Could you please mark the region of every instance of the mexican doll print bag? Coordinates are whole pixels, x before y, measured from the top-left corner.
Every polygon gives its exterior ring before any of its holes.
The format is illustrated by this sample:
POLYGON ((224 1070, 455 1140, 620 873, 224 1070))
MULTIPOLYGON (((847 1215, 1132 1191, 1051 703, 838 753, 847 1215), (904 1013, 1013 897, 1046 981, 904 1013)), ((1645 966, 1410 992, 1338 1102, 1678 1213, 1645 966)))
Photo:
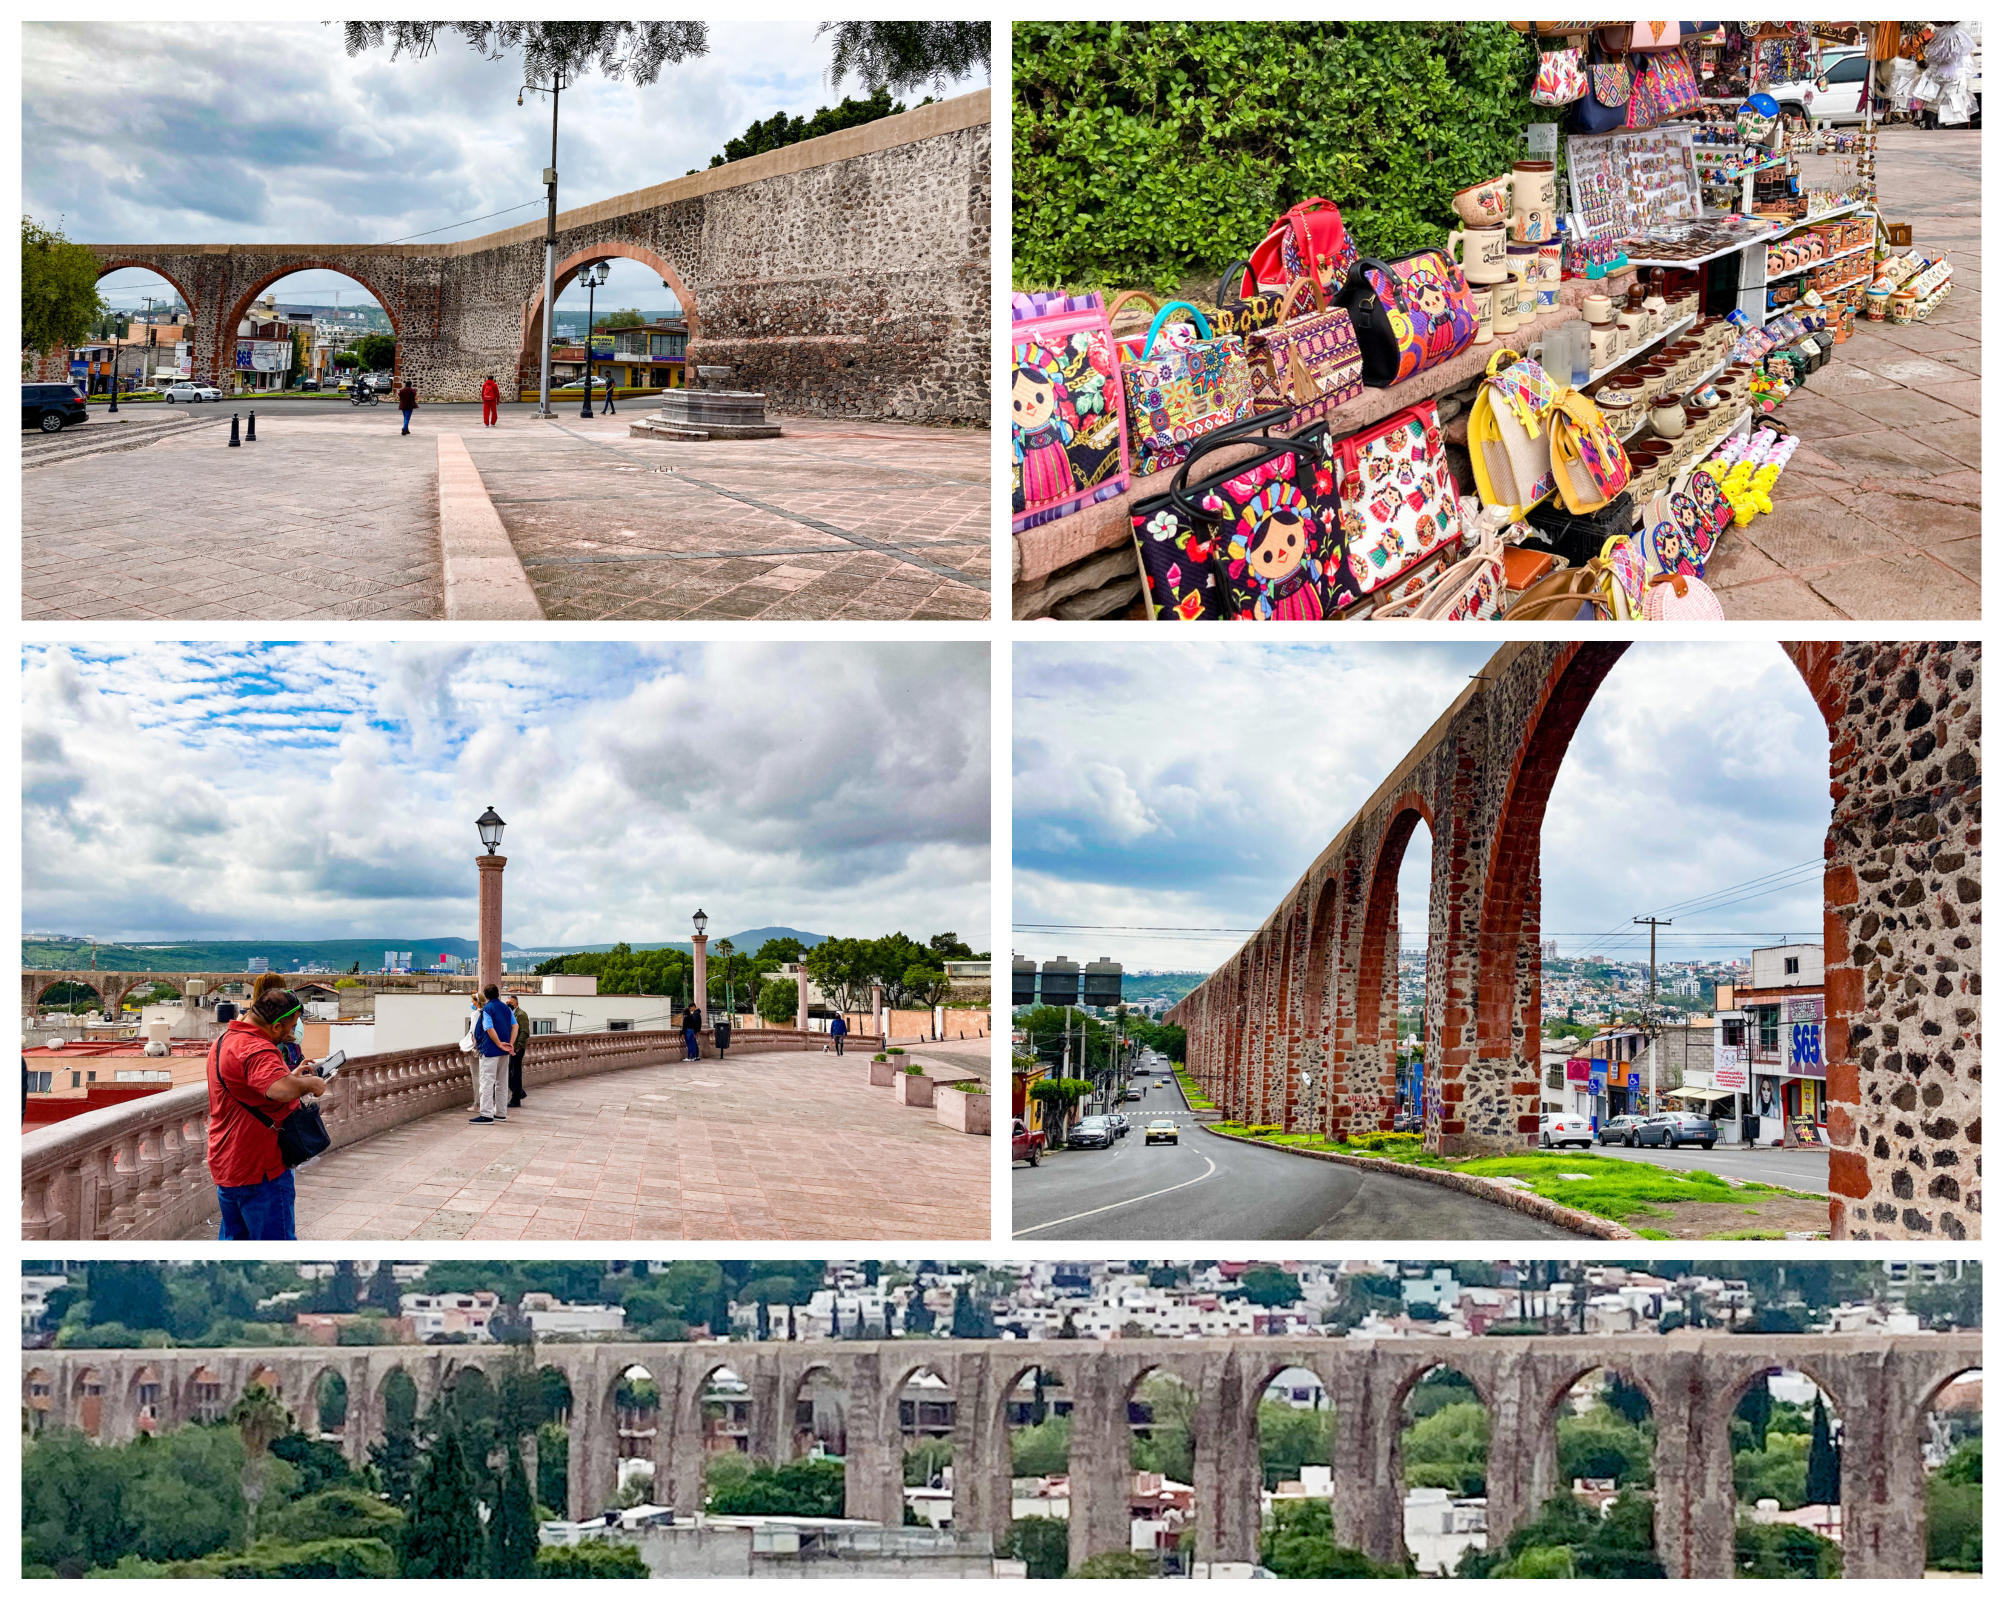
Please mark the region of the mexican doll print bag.
POLYGON ((1643 512, 1640 540, 1645 578, 1649 581, 1666 574, 1703 578, 1714 537, 1710 519, 1693 492, 1700 481, 1716 482, 1706 472, 1692 474, 1690 491, 1661 491, 1651 498, 1643 512))
MULTIPOLYGON (((1252 413, 1251 379, 1241 339, 1214 335, 1202 313, 1188 302, 1171 302, 1158 310, 1143 339, 1117 339, 1116 348, 1133 445, 1135 469, 1142 473, 1158 472, 1181 463, 1197 440, 1252 413), (1194 338, 1182 326, 1165 333, 1169 317, 1177 310, 1186 310, 1194 320, 1194 338)), ((1114 302, 1115 313, 1128 298, 1152 299, 1130 294, 1114 302)))
POLYGON ((1332 409, 1363 394, 1362 361, 1349 312, 1328 306, 1320 284, 1311 278, 1298 280, 1287 293, 1276 325, 1250 333, 1245 338, 1255 412, 1291 407, 1298 422, 1319 421, 1332 409), (1310 292, 1318 309, 1294 317, 1295 301, 1310 292))
POLYGON ((1461 535, 1458 495, 1448 467, 1435 401, 1429 399, 1395 413, 1370 429, 1338 442, 1334 451, 1346 582, 1359 595, 1370 594, 1461 535))
POLYGON ((1202 481, 1170 492, 1178 511, 1216 530, 1210 551, 1222 618, 1252 621, 1311 621, 1330 617, 1358 596, 1345 578, 1341 562, 1340 510, 1330 436, 1326 424, 1317 422, 1257 456, 1220 469, 1202 481))
POLYGON ((1225 616, 1223 593, 1219 587, 1212 553, 1224 531, 1225 510, 1213 513, 1186 499, 1186 485, 1200 458, 1229 445, 1269 446, 1279 443, 1268 438, 1270 428, 1290 423, 1290 414, 1279 412, 1251 416, 1225 426, 1196 443, 1168 490, 1134 501, 1129 508, 1129 521, 1146 590, 1145 603, 1155 620, 1204 621, 1225 616))
POLYGON ((1265 239, 1250 256, 1239 294, 1249 296, 1256 289, 1283 293, 1295 280, 1311 275, 1331 291, 1338 291, 1356 266, 1357 253, 1335 204, 1325 198, 1315 197, 1296 204, 1272 224, 1265 239))
POLYGON ((1099 295, 1019 294, 1013 295, 1012 444, 1012 526, 1016 534, 1126 492, 1130 482, 1130 460, 1122 387, 1118 381, 1105 308, 1099 295))
POLYGON ((1473 343, 1477 329, 1476 313, 1461 270, 1441 250, 1430 250, 1387 262, 1372 258, 1361 259, 1336 299, 1350 313, 1362 356, 1364 384, 1372 388, 1387 387, 1440 364, 1473 343))
POLYGON ((1558 493, 1566 508, 1576 514, 1596 511, 1623 491, 1631 476, 1631 466, 1620 440, 1594 401, 1574 388, 1566 388, 1554 401, 1550 418, 1552 466, 1558 493))

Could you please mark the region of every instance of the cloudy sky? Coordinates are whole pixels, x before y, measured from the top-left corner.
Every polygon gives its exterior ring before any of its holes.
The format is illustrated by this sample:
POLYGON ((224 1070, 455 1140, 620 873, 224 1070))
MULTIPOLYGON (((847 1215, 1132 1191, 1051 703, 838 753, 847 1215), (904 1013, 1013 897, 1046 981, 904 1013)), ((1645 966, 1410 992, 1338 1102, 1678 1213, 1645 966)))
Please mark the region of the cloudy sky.
MULTIPOLYGON (((455 33, 442 37, 432 57, 390 59, 388 48, 347 57, 338 24, 234 21, 33 23, 22 28, 23 211, 83 242, 397 242, 417 233, 444 242, 538 221, 551 118, 546 96, 515 100, 523 75, 519 53, 489 62, 455 33)), ((837 88, 827 81, 830 41, 815 38, 815 22, 713 22, 706 56, 666 66, 644 89, 591 76, 561 97, 558 205, 566 210, 704 169, 730 138, 779 111, 801 116, 868 90, 852 77, 837 88)), ((658 276, 622 260, 598 301, 659 314, 674 307, 658 276)), ((325 271, 280 280, 279 299, 354 304, 362 296, 353 281, 325 271)), ((152 274, 124 269, 103 281, 107 300, 133 308, 162 282, 152 274)), ((947 96, 986 86, 985 77, 944 87, 947 96)))
MULTIPOLYGON (((1254 929, 1492 654, 1492 644, 1273 646, 1206 640, 1199 644, 1018 646, 1014 651, 1013 949, 1039 959, 1112 957, 1132 968, 1210 970, 1238 948, 1246 934, 1142 933, 1146 930, 1254 929), (1132 926, 1119 932, 1033 931, 1028 924, 1132 926)), ((1611 671, 1581 724, 1552 793, 1543 834, 1544 930, 1567 956, 1596 952, 1646 960, 1646 933, 1628 920, 1777 873, 1779 878, 1742 901, 1683 916, 1663 936, 1662 955, 1740 955, 1782 930, 1819 939, 1821 848, 1829 814, 1826 729, 1797 672, 1772 644, 1636 644, 1611 671)), ((1407 852, 1399 887, 1404 945, 1421 946, 1430 846, 1422 823, 1407 852)))
POLYGON ((779 924, 838 936, 955 931, 982 948, 990 925, 991 746, 986 645, 950 643, 824 645, 171 643, 27 648, 23 667, 24 927, 114 939, 476 935, 476 818, 491 803, 505 820, 507 939, 523 947, 684 938, 698 903, 721 933, 779 924))

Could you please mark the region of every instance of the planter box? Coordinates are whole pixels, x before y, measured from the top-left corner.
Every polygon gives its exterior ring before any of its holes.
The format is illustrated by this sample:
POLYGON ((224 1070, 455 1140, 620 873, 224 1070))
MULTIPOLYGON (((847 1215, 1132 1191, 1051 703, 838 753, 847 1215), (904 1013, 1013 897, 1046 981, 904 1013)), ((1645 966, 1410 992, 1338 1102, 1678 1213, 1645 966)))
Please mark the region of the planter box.
POLYGON ((894 1065, 888 1062, 879 1062, 872 1060, 869 1064, 869 1085, 887 1087, 891 1085, 896 1078, 901 1077, 894 1065))
POLYGON ((935 1081, 926 1075, 899 1071, 894 1076, 894 1098, 902 1105, 917 1107, 930 1107, 934 1105, 934 1089, 935 1081))
POLYGON ((899 1071, 909 1063, 909 1054, 901 1048, 886 1048, 886 1057, 891 1066, 899 1071))
POLYGON ((935 1118, 940 1125, 968 1134, 985 1136, 991 1133, 991 1094, 957 1090, 942 1084, 934 1093, 935 1118))

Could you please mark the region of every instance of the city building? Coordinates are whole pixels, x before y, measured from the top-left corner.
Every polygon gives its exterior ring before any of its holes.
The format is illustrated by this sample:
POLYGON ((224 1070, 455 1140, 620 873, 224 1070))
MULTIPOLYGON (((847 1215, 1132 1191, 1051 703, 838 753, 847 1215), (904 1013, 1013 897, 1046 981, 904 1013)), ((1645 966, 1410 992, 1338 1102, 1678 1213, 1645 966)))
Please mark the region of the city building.
POLYGON ((519 1310, 523 1320, 529 1324, 538 1338, 557 1336, 595 1337, 620 1335, 625 1330, 625 1311, 624 1307, 599 1304, 565 1304, 548 1293, 533 1292, 522 1295, 519 1310))
POLYGON ((286 316, 267 299, 254 303, 238 324, 234 366, 235 392, 241 394, 286 389, 295 379, 294 331, 304 331, 310 340, 313 327, 311 319, 286 316))
MULTIPOLYGON (((593 352, 589 365, 595 383, 611 382, 621 388, 685 388, 685 354, 689 331, 684 318, 668 318, 638 326, 596 330, 593 336, 593 352)), ((569 343, 553 344, 550 355, 552 384, 581 384, 586 372, 586 353, 580 335, 569 334, 569 343)))
POLYGON ((476 1342, 492 1341, 489 1325, 500 1304, 498 1296, 490 1291, 434 1294, 407 1292, 400 1297, 401 1310, 419 1341, 455 1336, 465 1336, 476 1342))
POLYGON ((1719 1058, 1732 1048, 1734 1065, 1742 1060, 1747 1104, 1743 1139, 1760 1146, 1826 1145, 1826 1057, 1822 1038, 1824 1019, 1823 948, 1818 944, 1801 943, 1754 950, 1748 982, 1718 986, 1719 1058))

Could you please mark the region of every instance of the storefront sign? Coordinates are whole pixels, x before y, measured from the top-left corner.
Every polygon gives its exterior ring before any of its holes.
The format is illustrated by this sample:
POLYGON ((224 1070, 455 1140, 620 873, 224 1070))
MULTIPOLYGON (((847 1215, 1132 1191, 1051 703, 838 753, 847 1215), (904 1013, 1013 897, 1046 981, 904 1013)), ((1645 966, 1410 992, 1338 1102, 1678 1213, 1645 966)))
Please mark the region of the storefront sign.
POLYGON ((236 348, 235 368, 240 371, 280 372, 290 368, 292 349, 290 341, 240 341, 236 348))
POLYGON ((1568 1083, 1585 1084, 1591 1080, 1591 1064, 1588 1058, 1575 1057, 1567 1060, 1566 1067, 1566 1079, 1568 1083))
POLYGON ((1712 1084, 1716 1089, 1742 1093, 1747 1089, 1747 1047, 1718 1045, 1713 1048, 1712 1084))

